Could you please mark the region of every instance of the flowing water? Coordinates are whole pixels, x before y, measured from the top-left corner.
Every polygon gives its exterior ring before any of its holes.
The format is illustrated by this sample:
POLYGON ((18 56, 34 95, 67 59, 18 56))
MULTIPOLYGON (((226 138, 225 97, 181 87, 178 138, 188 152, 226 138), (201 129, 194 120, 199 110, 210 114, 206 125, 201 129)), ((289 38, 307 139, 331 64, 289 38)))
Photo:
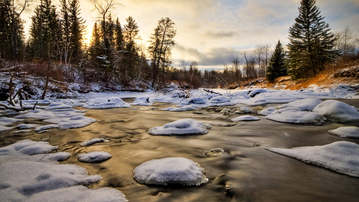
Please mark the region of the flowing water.
MULTIPOLYGON (((267 151, 265 147, 289 147, 321 145, 344 139, 330 135, 326 131, 342 125, 332 123, 321 126, 295 125, 279 123, 267 120, 263 118, 259 121, 234 124, 218 112, 221 108, 204 109, 193 112, 169 112, 157 110, 168 105, 161 104, 147 107, 137 107, 103 110, 87 110, 87 116, 97 119, 95 123, 85 128, 66 130, 53 130, 40 134, 32 133, 16 134, 12 132, 0 136, 0 146, 6 145, 25 138, 47 141, 51 144, 59 146, 59 151, 66 151, 72 153, 72 157, 63 163, 73 163, 87 168, 90 174, 100 174, 103 178, 100 183, 90 186, 94 188, 108 186, 116 188, 122 191, 130 201, 139 202, 144 201, 148 202, 157 201, 204 201, 208 202, 217 201, 324 201, 358 201, 359 185, 359 179, 339 174, 267 151), (196 161, 205 169, 206 175, 209 179, 208 183, 199 187, 167 187, 149 186, 138 184, 132 177, 134 168, 145 161, 164 157, 185 157, 196 161), (193 118, 200 121, 211 123, 213 127, 207 135, 178 137, 152 136, 146 132, 150 128, 183 118, 193 118), (92 151, 105 151, 112 154, 112 158, 102 163, 96 164, 81 163, 76 158, 77 154, 92 151), (81 147, 79 143, 97 137, 102 137, 111 141, 87 147, 81 147), (224 148, 224 153, 214 151, 208 152, 214 148, 224 148)), ((359 101, 350 102, 358 107, 359 101)), ((358 143, 358 140, 348 140, 358 143)))

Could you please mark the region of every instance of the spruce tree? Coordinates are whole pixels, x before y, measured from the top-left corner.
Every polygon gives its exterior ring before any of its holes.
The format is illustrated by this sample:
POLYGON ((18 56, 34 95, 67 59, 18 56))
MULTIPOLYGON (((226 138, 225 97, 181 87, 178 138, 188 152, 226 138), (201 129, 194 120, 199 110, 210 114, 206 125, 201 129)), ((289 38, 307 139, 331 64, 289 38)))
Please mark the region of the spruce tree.
POLYGON ((322 17, 319 9, 316 5, 316 0, 302 0, 299 9, 299 15, 295 20, 295 24, 290 28, 289 35, 290 42, 288 46, 289 50, 289 73, 294 79, 314 75, 323 69, 325 63, 330 62, 335 56, 337 52, 333 50, 335 39, 335 37, 328 25, 324 20, 324 17, 322 17))
POLYGON ((55 6, 51 4, 51 0, 41 0, 39 6, 35 9, 35 13, 32 19, 32 24, 30 32, 30 48, 32 53, 34 54, 33 57, 46 60, 51 59, 59 59, 60 61, 62 49, 62 40, 58 40, 62 38, 62 33, 61 22, 58 17, 55 6))
POLYGON ((15 8, 14 1, 10 0, 2 0, 0 3, 0 58, 4 58, 10 60, 18 60, 22 58, 24 46, 23 33, 23 27, 22 22, 20 18, 21 12, 17 12, 15 8))
POLYGON ((139 32, 138 26, 134 19, 131 16, 126 19, 127 23, 124 27, 124 31, 123 36, 125 44, 124 51, 124 56, 123 61, 125 65, 122 66, 121 75, 122 84, 127 85, 129 84, 130 79, 133 79, 135 75, 136 69, 138 65, 139 57, 137 50, 137 47, 135 41, 139 32))
POLYGON ((80 16, 80 7, 79 0, 71 0, 69 3, 69 12, 70 28, 71 38, 70 36, 71 46, 71 61, 74 62, 78 62, 80 58, 81 58, 83 53, 82 50, 82 44, 84 25, 85 21, 80 16))
POLYGON ((115 47, 117 52, 119 52, 123 50, 124 46, 123 36, 122 29, 121 25, 118 18, 116 19, 115 30, 115 47))
POLYGON ((287 74, 287 71, 285 63, 285 54, 282 45, 280 41, 278 41, 274 52, 270 60, 270 63, 267 69, 266 78, 267 76, 268 81, 272 82, 278 77, 283 76, 287 74))

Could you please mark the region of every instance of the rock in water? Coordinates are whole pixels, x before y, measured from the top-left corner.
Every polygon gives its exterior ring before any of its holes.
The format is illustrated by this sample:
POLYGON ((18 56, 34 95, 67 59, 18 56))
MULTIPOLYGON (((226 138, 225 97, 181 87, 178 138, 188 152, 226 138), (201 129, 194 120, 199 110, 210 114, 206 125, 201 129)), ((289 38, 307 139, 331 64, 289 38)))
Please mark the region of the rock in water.
POLYGON ((329 119, 333 121, 344 122, 348 122, 359 121, 359 113, 358 111, 355 107, 339 101, 333 100, 327 100, 315 107, 313 111, 325 116, 329 119))
POLYGON ((299 147, 290 149, 274 148, 269 148, 268 150, 273 152, 297 159, 307 163, 326 168, 333 171, 355 177, 359 177, 359 145, 351 142, 343 141, 339 141, 327 145, 319 146, 315 146, 299 147))
POLYGON ((342 127, 332 130, 327 131, 331 134, 337 135, 341 137, 354 138, 359 138, 359 127, 351 126, 347 126, 349 127, 342 127))
POLYGON ((78 160, 82 162, 91 163, 99 163, 107 160, 111 158, 112 156, 112 155, 106 152, 89 152, 91 153, 87 153, 79 154, 78 156, 78 160))
POLYGON ((165 124, 164 126, 156 127, 150 129, 149 132, 152 135, 169 135, 167 136, 174 135, 189 135, 204 134, 208 133, 208 129, 210 129, 210 126, 192 119, 182 119, 169 123, 165 124))
POLYGON ((151 160, 143 163, 134 169, 134 179, 138 182, 142 184, 151 185, 161 185, 165 186, 170 185, 195 186, 198 186, 204 183, 208 182, 208 180, 204 174, 202 169, 198 164, 191 160, 185 158, 178 157, 174 158, 166 158, 151 160))

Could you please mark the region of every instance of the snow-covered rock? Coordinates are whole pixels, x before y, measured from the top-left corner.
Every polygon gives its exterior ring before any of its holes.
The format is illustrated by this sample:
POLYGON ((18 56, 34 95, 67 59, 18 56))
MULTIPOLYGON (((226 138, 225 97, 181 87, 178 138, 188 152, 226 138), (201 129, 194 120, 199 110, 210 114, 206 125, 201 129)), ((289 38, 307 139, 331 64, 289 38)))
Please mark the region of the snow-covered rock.
POLYGON ((109 140, 107 140, 103 138, 93 138, 93 139, 86 141, 83 142, 79 145, 84 146, 90 146, 97 143, 100 143, 108 141, 109 140))
POLYGON ((171 107, 162 109, 160 109, 164 111, 177 112, 192 111, 197 109, 197 107, 195 106, 189 105, 187 106, 175 107, 171 107))
POLYGON ((302 124, 320 124, 324 123, 325 119, 322 115, 319 114, 314 112, 300 111, 285 111, 281 112, 276 112, 272 113, 265 117, 267 118, 267 119, 279 122, 287 123, 302 124))
POLYGON ((337 135, 341 137, 354 138, 359 138, 359 127, 352 126, 348 126, 346 127, 342 127, 332 130, 327 131, 331 134, 337 135))
POLYGON ((111 158, 112 156, 112 155, 106 152, 88 152, 90 153, 86 153, 80 154, 78 156, 78 160, 82 162, 91 163, 99 163, 107 160, 111 158))
POLYGON ((16 201, 21 202, 34 201, 63 201, 74 202, 80 201, 99 202, 114 201, 123 202, 127 201, 124 195, 119 190, 108 188, 104 188, 92 190, 80 185, 89 185, 98 182, 102 178, 97 175, 89 175, 85 169, 75 165, 65 164, 58 164, 57 161, 64 160, 69 154, 65 152, 55 153, 47 153, 57 148, 45 142, 36 142, 29 140, 24 140, 8 146, 0 148, 0 201, 16 201))
POLYGON ((239 110, 235 111, 236 114, 241 114, 254 113, 254 110, 252 108, 245 106, 241 106, 239 110))
POLYGON ((278 108, 281 111, 289 110, 304 111, 311 111, 318 105, 322 102, 320 99, 316 98, 305 98, 307 99, 302 99, 283 105, 278 108))
POLYGON ((199 97, 195 97, 197 98, 190 98, 187 103, 187 104, 192 105, 190 104, 202 105, 207 103, 207 99, 205 98, 199 97))
POLYGON ((131 105, 142 106, 148 106, 152 105, 152 103, 150 99, 150 97, 137 97, 133 103, 131 103, 131 105))
POLYGON ((192 119, 183 119, 168 123, 162 126, 156 127, 150 129, 149 132, 152 135, 187 135, 204 134, 208 133, 208 129, 210 129, 210 126, 192 119))
POLYGON ((268 107, 266 108, 265 108, 262 110, 258 112, 258 114, 266 116, 270 114, 271 114, 277 110, 277 108, 273 107, 268 107))
POLYGON ((40 126, 37 124, 18 124, 16 128, 21 130, 34 128, 40 126))
POLYGON ((245 121, 257 121, 261 119, 255 116, 245 115, 244 116, 240 116, 235 118, 230 119, 234 122, 245 121))
POLYGON ((248 94, 249 97, 254 97, 259 94, 267 92, 267 90, 265 89, 254 89, 256 90, 251 90, 248 94))
POLYGON ((202 169, 198 164, 193 161, 189 159, 177 157, 175 158, 166 158, 151 160, 143 163, 134 169, 134 179, 138 182, 142 184, 151 185, 161 185, 165 186, 170 185, 195 186, 198 186, 204 183, 208 182, 208 180, 204 174, 202 169))
POLYGON ((315 107, 313 111, 318 113, 324 116, 333 121, 344 122, 348 122, 359 121, 359 112, 355 107, 339 101, 333 100, 327 100, 315 107))
POLYGON ((231 101, 230 98, 223 96, 217 96, 210 99, 210 101, 211 104, 220 104, 229 103, 231 101))
POLYGON ((57 149, 57 147, 55 146, 50 145, 49 143, 40 141, 38 142, 30 140, 23 140, 8 146, 0 148, 0 155, 5 154, 15 153, 20 153, 28 155, 32 155, 48 153, 53 151, 57 149))
POLYGON ((51 201, 58 202, 62 201, 71 202, 81 202, 79 201, 88 202, 128 202, 124 194, 116 189, 108 188, 103 188, 91 190, 84 186, 71 186, 73 187, 68 187, 40 193, 35 194, 28 199, 28 202, 51 201))
POLYGON ((85 108, 94 109, 103 109, 120 108, 127 108, 131 106, 120 98, 118 97, 111 97, 105 98, 99 97, 101 98, 93 98, 88 100, 87 104, 84 105, 85 108))
POLYGON ((71 109, 73 108, 69 108, 66 110, 49 110, 41 109, 28 111, 15 117, 21 119, 32 119, 41 120, 50 124, 36 127, 34 131, 40 132, 53 128, 68 129, 75 128, 79 128, 87 126, 95 122, 96 120, 92 118, 86 117, 84 112, 79 110, 71 109))
POLYGON ((333 171, 355 177, 359 177, 359 145, 351 142, 343 141, 339 141, 327 145, 319 146, 315 146, 299 147, 290 149, 274 148, 269 148, 268 150, 273 152, 294 158, 310 164, 326 168, 333 171))

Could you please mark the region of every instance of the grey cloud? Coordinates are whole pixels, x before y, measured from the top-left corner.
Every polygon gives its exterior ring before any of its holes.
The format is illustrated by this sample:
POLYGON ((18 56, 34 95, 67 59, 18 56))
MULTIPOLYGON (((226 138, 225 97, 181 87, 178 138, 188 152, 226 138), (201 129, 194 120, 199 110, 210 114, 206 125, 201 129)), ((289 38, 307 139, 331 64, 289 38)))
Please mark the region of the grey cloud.
POLYGON ((232 31, 224 31, 218 32, 208 31, 205 35, 212 38, 228 38, 232 37, 236 35, 236 32, 232 31))

